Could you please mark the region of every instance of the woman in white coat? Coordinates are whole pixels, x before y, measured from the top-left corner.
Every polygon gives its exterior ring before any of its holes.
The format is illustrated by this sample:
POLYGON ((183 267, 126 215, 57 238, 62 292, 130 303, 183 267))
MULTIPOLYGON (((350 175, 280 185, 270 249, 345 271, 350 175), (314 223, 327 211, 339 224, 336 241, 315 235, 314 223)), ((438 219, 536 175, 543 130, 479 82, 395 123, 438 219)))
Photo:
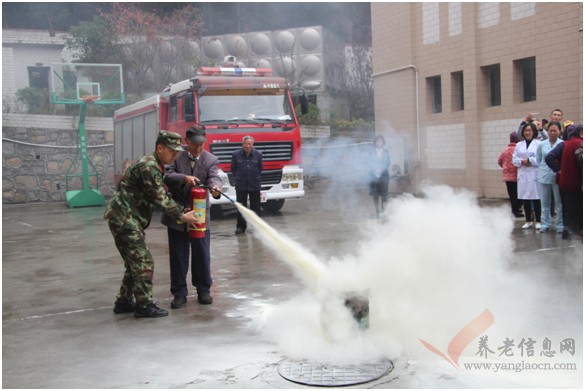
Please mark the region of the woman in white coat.
POLYGON ((512 158, 512 162, 518 169, 518 179, 517 183, 518 189, 518 199, 523 201, 526 222, 522 227, 524 230, 534 226, 539 231, 541 227, 541 222, 540 187, 537 180, 538 170, 537 153, 539 142, 536 138, 538 131, 536 125, 531 122, 524 125, 522 132, 524 138, 521 142, 517 143, 512 158))

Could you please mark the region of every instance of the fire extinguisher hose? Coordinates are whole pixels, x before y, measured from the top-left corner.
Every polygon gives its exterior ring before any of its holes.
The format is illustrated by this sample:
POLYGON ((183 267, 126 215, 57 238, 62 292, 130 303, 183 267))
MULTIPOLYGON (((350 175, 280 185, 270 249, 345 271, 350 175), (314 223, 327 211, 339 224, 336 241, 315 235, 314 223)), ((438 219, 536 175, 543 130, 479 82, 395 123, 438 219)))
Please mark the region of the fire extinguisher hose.
POLYGON ((216 189, 212 189, 210 186, 204 185, 200 182, 196 182, 196 183, 198 187, 206 189, 210 191, 214 190, 216 191, 226 198, 233 204, 235 204, 235 201, 234 201, 228 196, 224 193, 216 189))

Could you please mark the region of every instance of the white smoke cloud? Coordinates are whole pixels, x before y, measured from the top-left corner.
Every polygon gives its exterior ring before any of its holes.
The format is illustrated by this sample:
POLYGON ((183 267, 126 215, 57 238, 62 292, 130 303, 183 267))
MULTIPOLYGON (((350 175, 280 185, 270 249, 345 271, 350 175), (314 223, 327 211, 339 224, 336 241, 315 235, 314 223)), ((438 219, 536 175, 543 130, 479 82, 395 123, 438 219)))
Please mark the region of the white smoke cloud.
MULTIPOLYGON (((515 254, 512 236, 513 223, 506 208, 480 208, 473 193, 463 190, 457 191, 446 186, 428 186, 423 189, 424 197, 418 198, 407 194, 390 200, 383 222, 364 227, 364 239, 358 246, 357 254, 321 261, 325 269, 316 286, 307 286, 307 291, 272 309, 266 321, 265 332, 289 358, 336 362, 370 362, 382 358, 408 357, 441 360, 423 346, 419 339, 424 339, 446 354, 449 341, 462 328, 487 308, 497 319, 489 331, 497 336, 523 337, 529 334, 534 338, 572 335, 580 346, 580 310, 569 320, 561 309, 543 309, 538 304, 546 302, 552 291, 545 284, 561 282, 563 276, 548 276, 538 270, 516 273, 512 265, 519 259, 515 254), (369 329, 361 330, 342 303, 347 292, 369 292, 370 304, 369 329), (552 310, 551 317, 544 314, 548 310, 552 310)), ((466 350, 466 359, 474 359, 476 346, 466 350)), ((578 249, 576 258, 582 260, 582 250, 578 249)), ((282 258, 288 257, 287 253, 276 252, 282 258)), ((288 263, 295 269, 294 261, 288 263)), ((262 237, 260 230, 253 230, 262 237)), ((302 268, 295 271, 302 274, 302 268)))
MULTIPOLYGON (((306 175, 319 177, 323 188, 322 209, 330 210, 351 208, 360 198, 361 194, 368 193, 370 179, 369 175, 370 165, 373 155, 373 136, 368 138, 368 131, 362 130, 355 130, 355 138, 341 137, 322 139, 312 142, 303 142, 303 168, 306 175)), ((408 177, 411 162, 411 158, 404 138, 386 124, 385 130, 378 134, 383 136, 386 141, 386 147, 389 151, 391 159, 390 172, 391 176, 390 185, 390 191, 396 190, 397 175, 408 177)))

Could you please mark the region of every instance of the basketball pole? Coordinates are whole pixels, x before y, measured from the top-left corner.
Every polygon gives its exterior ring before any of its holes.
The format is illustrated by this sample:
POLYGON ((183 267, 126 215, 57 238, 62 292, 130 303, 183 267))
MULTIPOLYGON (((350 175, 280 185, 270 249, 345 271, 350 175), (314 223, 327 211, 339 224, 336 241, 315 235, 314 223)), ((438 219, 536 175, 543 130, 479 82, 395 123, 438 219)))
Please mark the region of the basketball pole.
POLYGON ((105 198, 100 194, 99 189, 92 189, 90 186, 89 176, 96 176, 96 187, 98 184, 97 171, 88 157, 85 121, 88 102, 92 103, 92 99, 84 100, 80 106, 78 133, 79 137, 78 144, 78 153, 72 161, 71 165, 66 175, 66 201, 70 208, 93 206, 105 206, 105 198), (83 190, 70 190, 68 185, 69 179, 75 177, 81 177, 83 185, 83 190), (80 156, 82 170, 81 174, 69 174, 75 165, 80 156), (89 174, 89 168, 90 163, 96 174, 89 174))

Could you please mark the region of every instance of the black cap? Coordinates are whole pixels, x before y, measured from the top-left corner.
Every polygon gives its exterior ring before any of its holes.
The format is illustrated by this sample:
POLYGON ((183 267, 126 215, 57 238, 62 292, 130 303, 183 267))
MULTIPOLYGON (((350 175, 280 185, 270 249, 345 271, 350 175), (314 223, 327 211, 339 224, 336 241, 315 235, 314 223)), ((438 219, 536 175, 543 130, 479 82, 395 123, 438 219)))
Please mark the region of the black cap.
POLYGON ((205 128, 201 126, 193 126, 195 127, 190 127, 186 132, 186 136, 191 142, 196 143, 203 143, 207 141, 206 136, 205 128))

